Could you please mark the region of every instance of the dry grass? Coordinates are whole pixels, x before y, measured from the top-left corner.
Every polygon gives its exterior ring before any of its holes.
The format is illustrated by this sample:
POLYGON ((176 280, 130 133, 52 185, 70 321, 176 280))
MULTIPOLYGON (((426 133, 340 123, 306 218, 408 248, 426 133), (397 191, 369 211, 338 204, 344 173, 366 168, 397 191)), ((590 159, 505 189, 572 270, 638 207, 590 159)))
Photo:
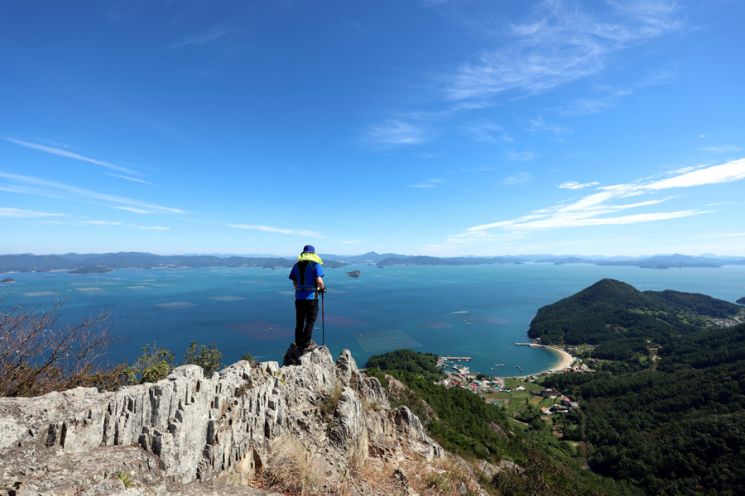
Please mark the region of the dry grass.
POLYGON ((406 458, 386 461, 379 458, 369 458, 356 475, 357 479, 351 481, 353 486, 349 494, 358 495, 367 494, 386 495, 398 495, 407 494, 407 486, 409 491, 428 496, 462 496, 461 487, 465 486, 465 495, 474 495, 481 494, 480 490, 486 490, 489 494, 490 486, 483 487, 479 484, 477 475, 473 468, 464 460, 458 457, 450 456, 444 459, 428 462, 420 457, 412 457, 406 456, 406 458), (406 483, 402 482, 393 475, 397 468, 406 476, 406 483))
POLYGON ((329 482, 326 476, 329 466, 320 455, 312 453, 296 439, 288 436, 275 439, 272 444, 271 454, 261 475, 262 481, 265 486, 285 494, 301 496, 323 494, 329 494, 327 486, 329 482))
POLYGON ((429 463, 425 461, 414 462, 406 464, 405 468, 410 487, 421 494, 440 496, 462 495, 462 487, 466 490, 465 495, 472 495, 478 494, 481 487, 473 470, 464 459, 453 456, 448 457, 429 463))
POLYGON ((342 393, 342 389, 341 385, 337 384, 333 390, 328 394, 324 395, 320 403, 320 407, 321 413, 326 420, 330 419, 333 417, 339 402, 342 393))

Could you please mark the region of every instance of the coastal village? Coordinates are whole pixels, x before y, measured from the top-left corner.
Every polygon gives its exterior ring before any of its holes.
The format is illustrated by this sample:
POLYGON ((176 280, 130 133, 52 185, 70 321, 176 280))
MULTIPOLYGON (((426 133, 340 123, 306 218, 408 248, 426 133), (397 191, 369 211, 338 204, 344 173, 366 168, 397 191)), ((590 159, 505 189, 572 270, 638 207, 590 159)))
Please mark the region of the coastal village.
MULTIPOLYGON (((493 374, 473 373, 469 366, 472 356, 440 356, 436 365, 447 375, 438 383, 449 388, 461 388, 482 396, 487 402, 501 406, 512 415, 529 405, 537 409, 545 420, 549 420, 552 415, 565 414, 580 407, 577 401, 559 391, 541 386, 541 378, 547 374, 569 372, 588 373, 593 371, 582 359, 571 356, 566 350, 550 347, 554 351, 561 355, 561 361, 555 368, 536 374, 521 375, 522 367, 516 366, 517 374, 511 376, 504 363, 496 363, 491 367, 493 374)), ((536 342, 514 344, 519 346, 546 347, 536 342)))

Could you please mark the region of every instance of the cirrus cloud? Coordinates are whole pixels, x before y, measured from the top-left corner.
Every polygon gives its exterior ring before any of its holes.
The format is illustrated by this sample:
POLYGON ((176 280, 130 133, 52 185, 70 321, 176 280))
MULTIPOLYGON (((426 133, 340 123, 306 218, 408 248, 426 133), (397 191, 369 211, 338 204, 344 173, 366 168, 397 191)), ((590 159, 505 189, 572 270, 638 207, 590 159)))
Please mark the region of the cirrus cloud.
POLYGON ((557 185, 561 189, 580 190, 599 185, 599 181, 594 181, 582 183, 575 181, 568 181, 557 185))
POLYGON ((29 218, 52 217, 59 217, 64 215, 60 213, 40 212, 42 211, 29 210, 7 207, 0 207, 0 217, 11 218, 29 218))
POLYGON ((495 49, 483 51, 475 62, 464 63, 452 77, 446 92, 448 99, 457 101, 488 98, 497 94, 512 91, 527 94, 538 94, 599 72, 605 68, 611 55, 636 43, 656 38, 680 27, 677 4, 671 1, 661 0, 610 3, 612 11, 594 15, 561 0, 543 1, 536 9, 537 17, 531 21, 510 26, 505 42, 495 49))
POLYGON ((647 178, 634 182, 613 185, 597 188, 595 192, 569 203, 555 205, 533 211, 518 217, 469 227, 463 232, 448 236, 450 243, 460 243, 503 235, 523 234, 539 230, 606 225, 623 225, 676 219, 704 214, 710 211, 695 208, 690 209, 635 213, 625 213, 626 211, 661 205, 673 197, 655 198, 633 202, 628 199, 645 195, 654 195, 667 190, 689 188, 733 182, 745 179, 745 159, 738 159, 718 165, 679 169, 662 178, 647 178))
POLYGON ((270 233, 275 233, 287 235, 308 237, 315 238, 325 238, 326 236, 319 232, 311 230, 297 229, 291 229, 265 225, 247 224, 227 224, 227 227, 235 229, 248 230, 270 233))
POLYGON ((160 205, 118 195, 98 192, 45 179, 0 171, 0 191, 58 199, 69 200, 84 203, 100 205, 115 209, 136 213, 183 214, 184 210, 177 208, 160 205))

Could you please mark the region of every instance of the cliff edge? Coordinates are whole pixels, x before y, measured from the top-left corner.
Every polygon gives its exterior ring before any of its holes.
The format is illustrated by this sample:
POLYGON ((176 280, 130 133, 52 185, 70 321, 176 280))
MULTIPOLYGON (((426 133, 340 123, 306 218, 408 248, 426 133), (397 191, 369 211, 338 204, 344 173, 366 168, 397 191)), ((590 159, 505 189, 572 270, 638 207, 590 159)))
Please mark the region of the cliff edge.
POLYGON ((238 362, 207 378, 195 364, 178 367, 164 381, 124 387, 114 392, 100 392, 94 388, 79 388, 32 398, 0 398, 0 490, 5 494, 17 496, 36 494, 124 495, 179 494, 267 494, 271 491, 313 494, 389 494, 391 483, 405 493, 411 492, 400 466, 409 463, 431 466, 446 455, 440 446, 428 436, 419 419, 406 407, 392 408, 378 380, 360 373, 349 350, 342 351, 335 363, 327 348, 322 347, 300 357, 298 365, 279 366, 277 362, 238 362))

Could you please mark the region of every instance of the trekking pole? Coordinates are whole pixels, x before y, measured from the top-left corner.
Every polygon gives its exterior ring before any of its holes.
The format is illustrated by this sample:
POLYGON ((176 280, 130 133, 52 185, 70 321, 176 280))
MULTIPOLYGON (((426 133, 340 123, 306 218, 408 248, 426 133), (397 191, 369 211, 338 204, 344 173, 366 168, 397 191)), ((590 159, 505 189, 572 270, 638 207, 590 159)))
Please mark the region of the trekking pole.
POLYGON ((322 339, 322 345, 325 346, 325 292, 321 292, 322 308, 322 334, 323 338, 322 339))

